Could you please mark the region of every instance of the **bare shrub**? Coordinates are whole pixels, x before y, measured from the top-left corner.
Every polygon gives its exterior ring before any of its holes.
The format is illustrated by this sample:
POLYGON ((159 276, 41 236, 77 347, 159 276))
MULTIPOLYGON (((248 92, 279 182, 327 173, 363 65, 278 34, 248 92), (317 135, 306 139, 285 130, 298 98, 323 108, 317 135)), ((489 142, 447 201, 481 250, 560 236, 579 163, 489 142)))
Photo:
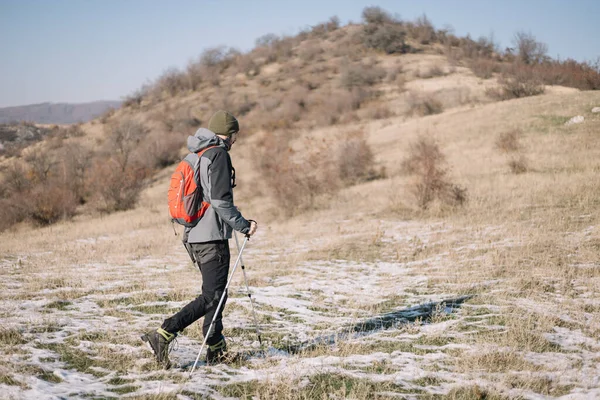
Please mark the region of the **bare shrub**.
POLYGON ((367 118, 376 120, 381 119, 386 119, 395 115, 385 104, 380 104, 378 105, 372 106, 366 109, 366 113, 364 114, 367 118))
POLYGON ((74 193, 67 188, 55 183, 47 183, 36 186, 25 196, 21 200, 25 202, 26 216, 33 221, 41 225, 48 225, 56 222, 62 219, 68 219, 75 215, 76 208, 79 202, 74 193))
POLYGON ((376 171, 373 152, 367 142, 363 130, 348 132, 347 136, 340 138, 336 156, 340 179, 347 185, 352 185, 363 181, 367 181, 380 178, 385 175, 384 170, 376 171))
POLYGON ((144 85, 130 94, 124 97, 122 104, 122 108, 136 108, 140 107, 143 101, 150 95, 152 88, 151 84, 144 84, 144 85))
POLYGON ((106 126, 106 142, 104 148, 105 153, 117 162, 120 171, 124 171, 128 165, 133 153, 138 147, 140 142, 147 134, 146 128, 140 123, 132 119, 123 119, 115 123, 106 126))
POLYGON ((238 72, 244 73, 248 78, 254 77, 260 74, 260 64, 255 60, 255 56, 252 54, 247 54, 238 58, 236 65, 238 72))
POLYGON ((520 137, 522 134, 521 130, 515 129, 510 131, 504 132, 499 135, 495 143, 495 147, 503 153, 510 153, 519 151, 523 147, 520 143, 520 137))
POLYGON ((77 143, 68 143, 63 149, 61 163, 63 186, 72 193, 78 203, 83 204, 89 196, 86 187, 87 178, 92 161, 92 152, 81 145, 77 143))
POLYGON ((436 40, 436 31, 433 25, 424 13, 413 23, 407 24, 407 27, 411 36, 415 39, 421 44, 429 44, 436 40))
POLYGON ((600 60, 594 64, 586 62, 581 63, 571 59, 563 61, 546 62, 534 66, 535 74, 545 83, 551 85, 560 85, 572 87, 582 90, 600 90, 600 60))
POLYGON ((330 151, 325 144, 314 141, 304 144, 302 153, 295 153, 290 144, 291 135, 287 132, 279 135, 274 139, 270 139, 259 144, 256 157, 257 167, 262 174, 283 214, 292 215, 299 213, 314 206, 316 198, 323 195, 335 193, 339 189, 340 185, 338 172, 334 165, 325 154, 330 151))
POLYGON ((498 88, 491 88, 486 90, 486 94, 494 99, 503 100, 532 96, 541 94, 545 92, 545 87, 539 76, 535 73, 535 69, 524 64, 518 63, 514 63, 509 66, 504 67, 504 71, 498 81, 500 85, 498 88))
POLYGON ((120 170, 120 164, 112 158, 108 160, 97 160, 93 169, 93 173, 90 179, 94 189, 97 201, 96 208, 101 211, 109 212, 125 210, 133 208, 136 204, 138 200, 145 183, 144 181, 147 176, 149 171, 139 166, 131 166, 125 170, 120 170))
POLYGON ((418 205, 422 209, 427 209, 436 198, 445 204, 454 206, 463 205, 467 199, 467 190, 448 181, 448 170, 445 157, 441 152, 438 145, 431 138, 421 137, 418 140, 410 145, 409 153, 403 162, 402 167, 405 172, 414 175, 415 179, 412 185, 412 190, 418 205))
POLYGON ((528 162, 527 158, 523 155, 522 154, 515 156, 511 157, 508 161, 508 165, 512 173, 517 174, 519 174, 524 173, 528 171, 528 162))
POLYGON ((386 80, 388 82, 396 82, 403 72, 403 66, 401 65, 397 65, 387 71, 386 80))
POLYGON ((446 74, 441 66, 437 64, 435 64, 427 69, 426 71, 422 72, 419 70, 417 73, 417 77, 424 79, 427 79, 446 75, 446 74))
POLYGON ((359 88, 365 86, 371 86, 382 81, 386 75, 386 71, 373 63, 368 64, 356 63, 353 63, 342 66, 340 78, 340 85, 344 88, 350 90, 354 88, 359 88))
POLYGON ((407 101, 409 109, 409 115, 415 115, 424 116, 436 114, 443 112, 443 106, 441 102, 435 98, 432 94, 409 92, 407 97, 407 101))
POLYGON ((388 13, 388 12, 377 6, 371 6, 363 9, 362 13, 362 17, 363 21, 367 24, 375 24, 394 23, 399 22, 388 13))
POLYGON ((361 88, 354 88, 349 92, 345 90, 334 90, 326 92, 320 92, 309 96, 307 102, 308 108, 314 116, 319 125, 334 125, 341 121, 347 113, 354 111, 360 108, 371 96, 370 92, 361 88))
POLYGON ((176 68, 169 68, 158 78, 154 86, 156 91, 160 94, 165 93, 171 96, 175 96, 189 88, 189 81, 187 75, 176 68))
POLYGON ((525 64, 538 64, 547 59, 547 53, 548 49, 546 44, 537 41, 534 35, 529 32, 520 31, 514 34, 513 43, 515 47, 519 61, 525 64))
POLYGON ((181 151, 185 142, 185 134, 177 133, 172 133, 161 131, 153 131, 148 134, 140 148, 139 156, 136 163, 144 165, 147 169, 155 169, 164 167, 172 164, 180 160, 181 151))
POLYGON ((496 148, 502 153, 507 156, 507 163, 512 173, 519 174, 527 172, 528 168, 528 162, 526 157, 522 152, 524 148, 520 142, 522 134, 521 130, 514 130, 504 132, 499 135, 495 143, 496 148))
POLYGON ((21 196, 20 197, 17 193, 9 198, 0 198, 0 232, 1 232, 20 222, 24 220, 26 216, 24 207, 22 205, 21 196))
POLYGON ((494 73, 500 72, 500 64, 496 61, 484 58, 477 58, 469 61, 468 65, 472 72, 478 77, 484 79, 488 79, 492 77, 494 73))
POLYGON ((281 62, 293 57, 294 39, 286 37, 280 37, 271 33, 259 37, 255 42, 257 48, 253 51, 260 57, 264 57, 266 63, 281 62))
POLYGON ((314 40, 304 42, 298 51, 298 57, 306 63, 312 62, 319 59, 322 54, 324 53, 324 49, 320 45, 319 41, 314 40))
POLYGON ((2 188, 11 193, 20 193, 25 191, 30 188, 32 181, 26 176, 28 175, 27 170, 23 162, 19 160, 15 160, 7 164, 4 169, 3 179, 2 184, 2 188))
POLYGON ((362 11, 362 16, 365 23, 362 30, 361 37, 364 46, 382 51, 388 54, 397 53, 406 53, 409 48, 405 43, 405 39, 406 33, 404 27, 401 22, 392 17, 390 14, 378 7, 367 7, 362 11))
POLYGON ((57 163, 54 157, 49 151, 41 150, 36 150, 28 153, 24 158, 27 163, 27 179, 31 182, 35 184, 47 182, 53 169, 57 163))
POLYGON ((318 24, 312 27, 311 32, 312 35, 321 38, 326 38, 328 33, 332 32, 336 30, 340 27, 340 20, 338 16, 333 16, 326 22, 318 24))
POLYGON ((232 48, 228 48, 224 46, 218 46, 209 48, 203 51, 199 59, 199 63, 203 66, 210 69, 214 69, 221 73, 223 71, 227 68, 234 63, 235 59, 239 56, 240 52, 232 48))
POLYGON ((166 103, 162 109, 156 108, 154 113, 152 113, 152 118, 163 125, 161 126, 168 132, 184 133, 189 134, 194 129, 201 125, 201 121, 193 114, 191 108, 180 106, 173 107, 166 103))
POLYGON ((222 46, 208 48, 202 52, 197 61, 190 63, 187 68, 187 74, 188 80, 191 89, 196 90, 202 82, 207 82, 214 86, 220 86, 221 82, 221 76, 224 71, 236 62, 240 55, 239 51, 222 46))

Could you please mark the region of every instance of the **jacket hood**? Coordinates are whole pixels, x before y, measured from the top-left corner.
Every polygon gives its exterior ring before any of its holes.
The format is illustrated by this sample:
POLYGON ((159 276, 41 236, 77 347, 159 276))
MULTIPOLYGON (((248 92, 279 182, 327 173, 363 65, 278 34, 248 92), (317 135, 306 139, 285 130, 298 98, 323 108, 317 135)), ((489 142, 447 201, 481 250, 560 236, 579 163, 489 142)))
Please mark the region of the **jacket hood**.
POLYGON ((190 152, 196 153, 210 146, 217 146, 222 147, 228 150, 228 147, 224 140, 219 137, 213 132, 205 128, 199 128, 193 136, 188 136, 187 143, 187 147, 190 152))

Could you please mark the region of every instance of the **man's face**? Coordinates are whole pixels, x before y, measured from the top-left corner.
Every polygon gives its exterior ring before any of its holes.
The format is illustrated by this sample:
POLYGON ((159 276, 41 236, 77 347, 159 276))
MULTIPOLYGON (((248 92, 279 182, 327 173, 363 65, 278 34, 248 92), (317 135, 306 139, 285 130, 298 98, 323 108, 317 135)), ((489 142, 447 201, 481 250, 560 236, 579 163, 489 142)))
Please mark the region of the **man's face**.
POLYGON ((237 140, 238 132, 234 133, 230 136, 230 146, 232 146, 235 142, 237 140))

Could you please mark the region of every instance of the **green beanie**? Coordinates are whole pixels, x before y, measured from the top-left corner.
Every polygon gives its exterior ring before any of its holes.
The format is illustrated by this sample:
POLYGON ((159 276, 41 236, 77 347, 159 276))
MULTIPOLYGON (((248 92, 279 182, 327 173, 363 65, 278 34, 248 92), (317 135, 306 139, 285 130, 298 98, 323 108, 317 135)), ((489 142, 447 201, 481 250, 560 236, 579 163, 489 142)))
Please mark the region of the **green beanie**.
POLYGON ((239 124, 236 118, 230 113, 226 111, 218 110, 210 119, 208 125, 208 129, 218 135, 222 135, 229 136, 239 131, 239 124))

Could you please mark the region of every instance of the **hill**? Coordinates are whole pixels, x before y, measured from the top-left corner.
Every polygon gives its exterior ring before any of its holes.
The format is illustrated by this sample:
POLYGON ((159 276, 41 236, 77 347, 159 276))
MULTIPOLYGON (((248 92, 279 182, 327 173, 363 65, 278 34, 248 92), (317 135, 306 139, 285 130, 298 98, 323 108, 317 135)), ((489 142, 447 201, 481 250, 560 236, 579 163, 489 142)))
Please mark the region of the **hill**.
POLYGON ((561 74, 562 85, 540 82, 543 69, 590 70, 545 59, 529 65, 506 54, 483 56, 486 43, 432 33, 425 22, 401 23, 380 12, 386 32, 378 32, 368 24, 374 10, 366 9, 365 24, 339 27, 332 20, 294 38, 264 37, 250 54, 211 50, 185 71, 168 71, 153 84, 131 95, 124 107, 81 126, 78 133, 57 130, 19 155, 3 157, 4 179, 0 221, 23 210, 23 218, 7 222, 0 237, 0 270, 3 277, 0 386, 11 397, 113 397, 125 394, 150 399, 201 398, 351 398, 498 399, 554 397, 589 398, 599 397, 600 269, 597 257, 600 240, 600 135, 599 91, 573 87, 593 79, 561 74), (201 286, 200 273, 189 260, 166 215, 166 192, 173 163, 181 154, 185 136, 204 123, 215 108, 228 108, 239 115, 243 132, 231 152, 237 175, 236 201, 244 215, 259 221, 259 231, 246 246, 244 260, 264 344, 260 346, 242 272, 235 271, 223 319, 230 352, 236 356, 229 365, 202 366, 190 380, 186 378, 203 340, 200 323, 188 327, 171 353, 175 369, 161 371, 139 337, 198 295, 201 286), (372 36, 396 39, 380 50, 364 44, 372 36), (567 123, 574 116, 584 117, 580 124, 567 123))
POLYGON ((68 124, 80 122, 87 122, 101 115, 110 109, 120 107, 121 101, 95 101, 95 102, 71 104, 69 103, 44 103, 11 107, 0 108, 0 124, 3 124, 22 121, 40 124, 68 124))

